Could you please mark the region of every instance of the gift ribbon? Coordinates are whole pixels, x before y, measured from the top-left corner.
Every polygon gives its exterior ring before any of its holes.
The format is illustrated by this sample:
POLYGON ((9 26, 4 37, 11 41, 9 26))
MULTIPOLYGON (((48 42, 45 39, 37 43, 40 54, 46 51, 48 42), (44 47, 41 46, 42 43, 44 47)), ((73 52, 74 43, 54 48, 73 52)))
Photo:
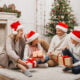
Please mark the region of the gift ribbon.
POLYGON ((65 62, 65 58, 69 58, 71 56, 65 55, 67 56, 62 56, 63 61, 63 65, 66 66, 65 62))
POLYGON ((53 59, 56 61, 54 62, 58 62, 58 58, 60 54, 60 52, 57 56, 56 54, 57 58, 57 59, 53 59))
POLYGON ((35 59, 36 58, 29 58, 25 61, 28 61, 25 63, 32 63, 32 66, 34 69, 35 65, 35 61, 34 63, 35 59))
POLYGON ((40 57, 38 56, 32 58, 43 58, 43 56, 40 57))
POLYGON ((38 53, 36 57, 32 57, 35 58, 43 58, 45 56, 41 55, 43 56, 39 56, 38 53))

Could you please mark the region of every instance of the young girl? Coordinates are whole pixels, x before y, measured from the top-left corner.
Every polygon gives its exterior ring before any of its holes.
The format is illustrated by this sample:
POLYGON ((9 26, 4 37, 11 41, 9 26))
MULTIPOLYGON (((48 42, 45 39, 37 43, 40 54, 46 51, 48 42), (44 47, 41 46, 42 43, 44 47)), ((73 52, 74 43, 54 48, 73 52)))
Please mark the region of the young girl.
MULTIPOLYGON (((39 34, 34 32, 35 31, 30 31, 29 33, 25 35, 25 37, 27 41, 27 43, 25 47, 24 56, 23 60, 25 60, 29 57, 33 57, 33 53, 36 51, 40 51, 40 50, 44 53, 43 49, 39 43, 39 39, 38 41, 39 34)), ((44 66, 42 67, 48 67, 48 64, 46 63, 49 59, 50 58, 46 56, 46 57, 41 58, 38 60, 37 61, 38 66, 42 66, 40 67, 44 66)))
POLYGON ((66 47, 67 48, 64 48, 63 52, 62 50, 63 55, 67 55, 71 57, 72 57, 73 61, 73 64, 69 66, 66 66, 63 70, 63 71, 67 71, 72 70, 72 73, 77 74, 79 74, 80 72, 80 31, 76 30, 72 31, 69 35, 68 37, 67 35, 65 42, 64 43, 66 47))

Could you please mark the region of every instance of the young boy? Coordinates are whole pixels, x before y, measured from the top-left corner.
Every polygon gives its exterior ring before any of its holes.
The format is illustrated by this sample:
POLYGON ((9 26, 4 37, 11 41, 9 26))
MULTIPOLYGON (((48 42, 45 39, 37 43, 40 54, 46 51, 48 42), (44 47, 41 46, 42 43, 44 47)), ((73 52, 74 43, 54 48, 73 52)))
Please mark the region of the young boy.
MULTIPOLYGON (((61 49, 60 48, 64 41, 66 36, 67 36, 68 25, 62 22, 59 22, 58 25, 56 26, 56 35, 52 38, 51 44, 50 44, 49 50, 48 50, 48 55, 51 57, 55 54, 55 55, 58 55, 59 53, 61 53, 61 49), (54 54, 51 53, 54 53, 54 54), (55 53, 56 53, 56 54, 55 53)), ((54 64, 54 67, 56 64, 54 64)), ((52 59, 54 59, 52 58, 52 59)))
POLYGON ((63 55, 67 55, 71 57, 72 57, 73 61, 73 64, 70 66, 65 66, 67 67, 63 69, 63 71, 67 71, 71 70, 72 72, 72 73, 76 74, 80 73, 80 31, 76 30, 72 31, 69 35, 68 37, 67 35, 67 37, 64 43, 65 43, 66 47, 67 48, 64 48, 63 52, 62 50, 63 55))

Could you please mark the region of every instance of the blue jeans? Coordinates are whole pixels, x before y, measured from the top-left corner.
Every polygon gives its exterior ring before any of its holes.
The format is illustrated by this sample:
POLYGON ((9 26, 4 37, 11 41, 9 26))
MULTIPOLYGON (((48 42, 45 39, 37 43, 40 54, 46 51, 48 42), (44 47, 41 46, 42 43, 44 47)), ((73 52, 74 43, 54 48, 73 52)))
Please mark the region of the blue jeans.
MULTIPOLYGON (((75 63, 79 61, 79 60, 76 59, 71 52, 67 49, 63 50, 62 52, 64 56, 67 55, 71 57, 72 57, 73 61, 73 63, 75 63)), ((77 74, 79 74, 80 72, 80 65, 76 66, 71 68, 72 72, 72 73, 77 74)))
POLYGON ((37 61, 37 64, 42 64, 46 63, 49 59, 48 55, 47 57, 46 55, 45 60, 43 63, 41 60, 37 61))

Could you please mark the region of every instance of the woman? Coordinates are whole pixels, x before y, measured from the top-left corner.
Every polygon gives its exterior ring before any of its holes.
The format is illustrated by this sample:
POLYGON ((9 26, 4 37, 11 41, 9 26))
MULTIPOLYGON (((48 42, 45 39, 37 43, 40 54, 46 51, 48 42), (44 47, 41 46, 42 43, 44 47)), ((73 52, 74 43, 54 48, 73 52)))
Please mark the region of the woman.
POLYGON ((8 36, 6 43, 6 47, 7 53, 10 59, 15 66, 17 68, 21 69, 26 76, 31 77, 32 76, 28 69, 28 68, 24 61, 21 60, 23 56, 24 49, 25 43, 23 37, 22 39, 23 33, 23 28, 21 24, 20 24, 18 20, 17 22, 15 22, 11 24, 11 28, 14 30, 12 34, 8 36))

